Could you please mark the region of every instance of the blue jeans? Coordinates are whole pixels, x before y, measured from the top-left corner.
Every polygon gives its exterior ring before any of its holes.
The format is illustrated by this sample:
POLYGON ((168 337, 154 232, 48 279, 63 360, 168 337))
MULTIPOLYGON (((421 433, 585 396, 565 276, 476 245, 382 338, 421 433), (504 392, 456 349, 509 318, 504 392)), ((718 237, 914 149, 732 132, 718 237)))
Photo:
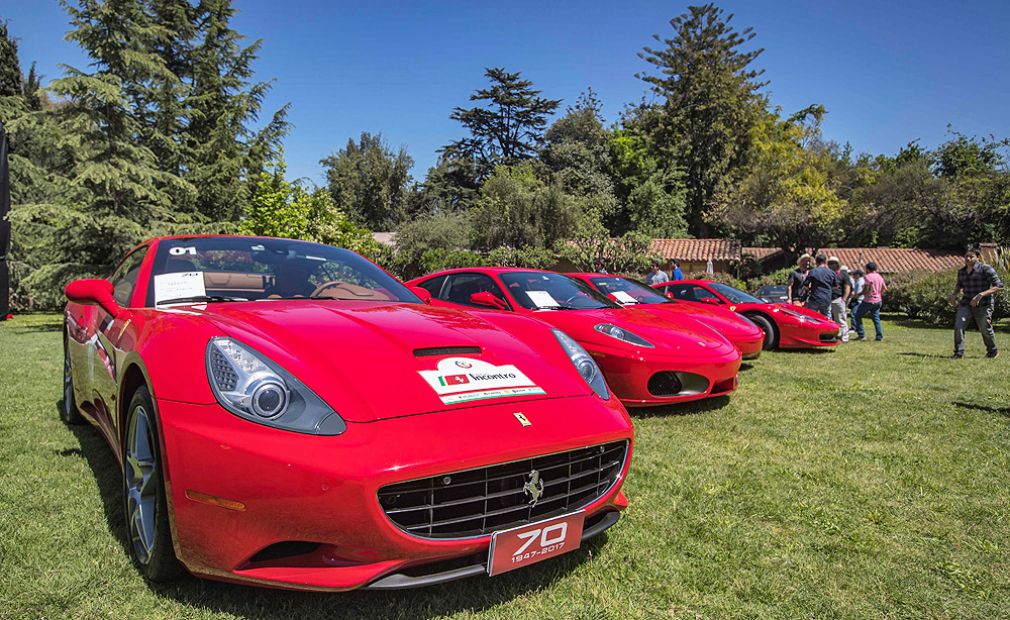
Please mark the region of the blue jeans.
POLYGON ((873 322, 876 334, 876 340, 879 341, 883 340, 882 328, 880 316, 881 303, 872 303, 865 301, 860 302, 856 310, 853 318, 854 322, 854 327, 860 339, 865 337, 862 318, 869 314, 873 322))

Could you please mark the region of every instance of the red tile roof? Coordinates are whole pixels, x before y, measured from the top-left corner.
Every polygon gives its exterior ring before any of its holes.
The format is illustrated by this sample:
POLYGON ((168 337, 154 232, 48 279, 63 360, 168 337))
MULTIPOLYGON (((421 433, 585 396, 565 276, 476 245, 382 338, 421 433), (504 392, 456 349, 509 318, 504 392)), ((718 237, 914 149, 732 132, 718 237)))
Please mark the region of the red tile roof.
POLYGON ((760 261, 782 253, 781 248, 761 247, 742 247, 742 255, 749 255, 760 261))
POLYGON ((881 273, 903 273, 915 271, 929 271, 933 272, 953 270, 963 265, 962 253, 946 250, 929 250, 909 248, 885 248, 821 248, 816 252, 829 257, 837 256, 843 265, 847 266, 852 270, 858 268, 862 269, 871 260, 877 263, 878 269, 881 273))
POLYGON ((653 253, 658 254, 667 259, 676 259, 684 261, 707 261, 707 259, 729 261, 739 261, 741 257, 741 244, 738 240, 726 239, 652 239, 650 249, 653 253))

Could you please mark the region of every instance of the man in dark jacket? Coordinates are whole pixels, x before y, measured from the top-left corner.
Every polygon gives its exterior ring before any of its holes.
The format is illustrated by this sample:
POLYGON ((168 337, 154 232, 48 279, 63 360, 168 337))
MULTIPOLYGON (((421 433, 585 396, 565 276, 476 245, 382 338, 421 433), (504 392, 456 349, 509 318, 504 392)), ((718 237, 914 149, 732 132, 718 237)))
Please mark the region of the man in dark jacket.
POLYGON ((1003 285, 994 268, 981 262, 979 251, 973 249, 966 252, 964 259, 965 265, 958 272, 956 285, 951 296, 951 304, 957 308, 955 320, 954 343, 954 353, 951 359, 962 359, 964 351, 964 332, 969 320, 974 320, 982 336, 987 352, 987 358, 995 358, 999 355, 992 325, 993 307, 993 295, 1002 289, 1003 285), (964 293, 958 301, 958 293, 964 293))
POLYGON ((803 283, 804 288, 808 290, 805 306, 830 318, 830 309, 832 297, 832 291, 837 285, 837 274, 826 266, 827 258, 822 254, 818 254, 815 259, 815 268, 808 273, 803 283))

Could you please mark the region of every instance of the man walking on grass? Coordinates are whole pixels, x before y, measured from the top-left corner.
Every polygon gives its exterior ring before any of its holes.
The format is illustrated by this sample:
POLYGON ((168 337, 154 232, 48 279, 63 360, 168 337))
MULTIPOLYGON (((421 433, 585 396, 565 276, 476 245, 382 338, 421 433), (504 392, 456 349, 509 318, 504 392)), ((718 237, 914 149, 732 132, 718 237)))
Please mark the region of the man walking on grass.
POLYGON ((882 304, 882 296, 888 287, 878 272, 876 262, 870 261, 865 265, 866 273, 862 290, 863 299, 857 308, 854 316, 855 326, 858 336, 857 340, 866 340, 862 321, 863 317, 869 314, 873 322, 876 334, 875 340, 879 342, 883 340, 882 328, 880 318, 880 311, 882 304))
POLYGON ((848 273, 848 268, 840 265, 839 257, 831 256, 827 262, 828 268, 836 273, 836 284, 832 287, 830 311, 830 318, 839 325, 839 337, 843 343, 847 343, 849 339, 848 319, 847 314, 849 297, 852 291, 852 282, 848 273))
POLYGON ((827 259, 824 255, 818 254, 815 259, 816 267, 809 272, 803 282, 803 287, 808 289, 805 306, 827 317, 831 317, 832 292, 836 285, 838 280, 836 272, 826 266, 827 259))
POLYGON ((955 320, 954 337, 954 353, 951 359, 962 359, 964 351, 964 333, 969 320, 973 320, 981 333, 987 351, 986 358, 997 358, 999 355, 992 325, 993 309, 993 295, 1002 289, 1003 285, 993 267, 981 262, 979 251, 973 249, 966 252, 964 259, 965 265, 958 271, 956 284, 950 299, 951 304, 957 308, 955 320), (958 292, 963 293, 959 302, 958 292))

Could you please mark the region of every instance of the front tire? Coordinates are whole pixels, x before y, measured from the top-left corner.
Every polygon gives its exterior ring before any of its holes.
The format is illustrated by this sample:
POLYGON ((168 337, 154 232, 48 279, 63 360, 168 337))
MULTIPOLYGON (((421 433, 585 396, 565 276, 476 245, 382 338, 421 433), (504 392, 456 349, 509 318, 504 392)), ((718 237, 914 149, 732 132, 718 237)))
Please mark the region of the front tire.
POLYGON ((777 331, 773 323, 767 318, 761 315, 754 314, 745 316, 761 328, 764 334, 763 350, 772 350, 776 348, 778 343, 778 336, 777 331))
POLYGON ((69 351, 69 344, 66 338, 64 338, 63 392, 63 398, 60 409, 60 418, 65 424, 72 425, 81 424, 84 420, 77 407, 74 389, 72 368, 69 351))
POLYGON ((175 556, 171 536, 163 472, 163 461, 160 449, 157 419, 148 389, 140 386, 130 401, 125 422, 126 431, 123 444, 123 495, 131 558, 139 571, 146 579, 155 582, 169 581, 181 574, 182 568, 175 556))

